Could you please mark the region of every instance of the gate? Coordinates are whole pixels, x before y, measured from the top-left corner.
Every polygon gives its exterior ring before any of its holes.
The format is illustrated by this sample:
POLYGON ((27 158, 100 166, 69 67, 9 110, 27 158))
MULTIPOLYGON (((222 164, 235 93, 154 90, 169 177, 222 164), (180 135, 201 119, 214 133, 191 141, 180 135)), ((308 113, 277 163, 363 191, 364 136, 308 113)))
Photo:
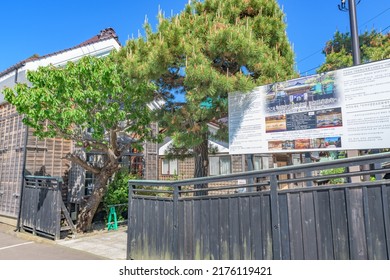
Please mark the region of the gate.
POLYGON ((62 186, 62 179, 57 177, 31 176, 25 176, 25 178, 22 195, 22 202, 20 216, 20 228, 25 231, 31 232, 35 235, 40 235, 54 239, 60 239, 61 231, 70 230, 75 232, 75 228, 67 210, 62 200, 61 190, 62 186), (66 221, 67 226, 61 226, 62 217, 66 221))
POLYGON ((390 169, 381 169, 381 163, 389 160, 390 152, 375 155, 317 163, 284 167, 266 170, 178 181, 158 181, 130 180, 127 258, 132 259, 274 259, 296 260, 309 259, 347 260, 352 259, 390 259, 390 181, 381 179, 390 169), (369 171, 348 172, 323 176, 316 171, 334 168, 371 165, 373 169, 369 171), (322 185, 324 181, 336 178, 362 177, 368 175, 377 176, 376 180, 353 183, 333 184, 322 185), (201 192, 194 187, 201 184, 210 186, 201 192), (251 181, 254 177, 255 183, 242 185, 243 180, 251 181), (239 179, 240 184, 230 184, 239 179), (213 187, 213 183, 218 183, 219 187, 213 187))

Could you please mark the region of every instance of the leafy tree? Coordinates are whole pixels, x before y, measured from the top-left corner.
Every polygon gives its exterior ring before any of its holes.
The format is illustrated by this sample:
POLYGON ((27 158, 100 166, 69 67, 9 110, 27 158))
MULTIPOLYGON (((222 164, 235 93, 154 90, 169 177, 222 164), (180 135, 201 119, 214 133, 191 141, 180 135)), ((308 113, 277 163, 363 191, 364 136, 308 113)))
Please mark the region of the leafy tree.
POLYGON ((76 63, 70 62, 63 68, 57 68, 53 66, 41 67, 36 71, 28 72, 27 77, 31 84, 17 84, 14 89, 8 89, 4 91, 7 101, 16 106, 17 111, 24 116, 23 122, 34 130, 37 137, 60 137, 75 141, 81 147, 104 154, 99 164, 88 163, 84 158, 75 152, 65 156, 72 162, 95 174, 95 186, 91 195, 80 210, 77 226, 79 231, 87 231, 91 229, 92 220, 98 206, 107 190, 107 183, 110 177, 120 169, 119 159, 132 147, 141 148, 144 141, 153 139, 149 126, 151 121, 150 114, 147 104, 153 100, 153 91, 154 85, 147 82, 135 82, 130 72, 124 72, 114 53, 105 58, 84 57, 76 63))
POLYGON ((239 91, 244 92, 252 90, 256 86, 294 77, 294 56, 285 32, 284 15, 275 0, 206 0, 204 1, 191 1, 182 13, 169 19, 160 12, 158 17, 159 23, 155 33, 147 22, 145 26, 146 38, 129 41, 121 52, 129 68, 138 69, 138 76, 153 81, 157 87, 159 93, 167 101, 163 110, 158 117, 161 125, 173 139, 175 157, 191 154, 195 159, 194 177, 208 176, 208 141, 209 137, 227 138, 226 123, 219 121, 227 116, 227 99, 228 93, 239 91), (220 135, 209 135, 208 122, 217 122, 221 126, 220 135), (184 101, 178 104, 178 99, 184 101))
MULTIPOLYGON (((316 71, 319 73, 338 69, 348 67, 353 65, 351 38, 350 33, 341 33, 337 30, 332 40, 328 41, 325 46, 323 52, 326 57, 326 62, 316 71)), ((379 33, 373 30, 374 31, 362 33, 359 37, 361 55, 361 59, 363 63, 371 61, 382 60, 380 59, 390 58, 390 33, 385 34, 379 33)))

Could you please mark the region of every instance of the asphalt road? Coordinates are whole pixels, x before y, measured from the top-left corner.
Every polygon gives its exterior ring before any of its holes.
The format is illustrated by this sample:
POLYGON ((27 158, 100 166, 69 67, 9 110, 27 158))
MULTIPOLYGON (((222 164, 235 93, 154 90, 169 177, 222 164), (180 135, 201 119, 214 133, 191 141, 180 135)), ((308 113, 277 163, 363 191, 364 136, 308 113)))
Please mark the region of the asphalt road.
POLYGON ((36 239, 28 235, 17 234, 9 231, 4 230, 4 228, 0 226, 0 260, 103 260, 108 258, 106 258, 83 251, 74 249, 56 244, 54 241, 40 239, 36 239))

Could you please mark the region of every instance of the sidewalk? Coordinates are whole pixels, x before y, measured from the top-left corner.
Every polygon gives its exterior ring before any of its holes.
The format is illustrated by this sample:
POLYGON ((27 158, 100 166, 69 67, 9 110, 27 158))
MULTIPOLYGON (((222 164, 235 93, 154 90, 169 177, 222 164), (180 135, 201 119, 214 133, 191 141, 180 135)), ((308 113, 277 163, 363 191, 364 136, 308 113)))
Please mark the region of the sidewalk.
POLYGON ((0 223, 0 232, 28 241, 32 241, 36 243, 61 246, 82 251, 101 257, 102 259, 119 260, 126 260, 127 232, 127 226, 119 226, 117 230, 112 230, 108 231, 107 229, 96 230, 90 233, 82 234, 78 234, 74 237, 70 237, 54 241, 43 237, 35 236, 29 233, 15 231, 15 227, 0 223))
POLYGON ((107 229, 95 231, 91 233, 81 234, 76 235, 76 237, 72 238, 68 238, 55 241, 59 245, 75 249, 84 251, 107 258, 113 260, 126 260, 127 233, 127 226, 121 226, 116 230, 112 230, 108 231, 107 229))

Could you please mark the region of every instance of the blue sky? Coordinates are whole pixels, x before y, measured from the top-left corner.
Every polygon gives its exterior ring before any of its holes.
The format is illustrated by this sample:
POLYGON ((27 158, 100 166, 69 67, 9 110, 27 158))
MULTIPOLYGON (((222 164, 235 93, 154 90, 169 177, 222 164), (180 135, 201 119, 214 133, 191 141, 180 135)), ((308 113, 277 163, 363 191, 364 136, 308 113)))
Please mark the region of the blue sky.
MULTIPOLYGON (((44 0, 26 1, 20 0, 18 1, 4 1, 0 18, 1 33, 0 56, 0 71, 4 70, 14 64, 35 54, 43 55, 71 47, 80 43, 99 33, 99 31, 107 27, 113 27, 116 31, 122 44, 133 35, 137 36, 143 25, 146 15, 152 24, 156 27, 156 18, 159 6, 168 15, 180 12, 189 0, 146 0, 142 1, 126 0, 109 1, 95 0, 82 0, 52 1, 44 0)), ((287 17, 287 33, 296 53, 297 70, 303 75, 311 74, 325 60, 321 52, 326 41, 331 39, 336 30, 343 32, 349 31, 349 21, 348 12, 340 12, 337 6, 342 0, 278 0, 287 17)), ((390 0, 362 0, 357 8, 359 32, 373 29, 390 31, 390 0)))

